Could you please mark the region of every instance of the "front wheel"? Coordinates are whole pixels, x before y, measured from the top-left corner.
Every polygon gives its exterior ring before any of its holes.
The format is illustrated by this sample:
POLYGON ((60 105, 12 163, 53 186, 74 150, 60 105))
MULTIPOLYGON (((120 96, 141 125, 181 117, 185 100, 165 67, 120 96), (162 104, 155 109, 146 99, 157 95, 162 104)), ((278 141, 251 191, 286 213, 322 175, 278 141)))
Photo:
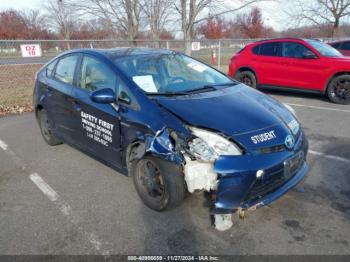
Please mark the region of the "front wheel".
POLYGON ((257 80, 254 73, 250 71, 247 70, 247 71, 238 72, 235 77, 236 80, 244 84, 253 88, 256 88, 257 86, 257 80))
POLYGON ((344 105, 350 104, 350 75, 342 75, 335 77, 329 84, 327 88, 327 94, 329 99, 333 102, 339 104, 346 104, 344 105))
POLYGON ((134 160, 130 166, 130 172, 133 177, 134 185, 139 196, 144 203, 150 208, 157 211, 162 211, 179 205, 185 197, 185 189, 184 178, 181 167, 167 161, 151 156, 146 156, 143 158, 138 160, 134 160))

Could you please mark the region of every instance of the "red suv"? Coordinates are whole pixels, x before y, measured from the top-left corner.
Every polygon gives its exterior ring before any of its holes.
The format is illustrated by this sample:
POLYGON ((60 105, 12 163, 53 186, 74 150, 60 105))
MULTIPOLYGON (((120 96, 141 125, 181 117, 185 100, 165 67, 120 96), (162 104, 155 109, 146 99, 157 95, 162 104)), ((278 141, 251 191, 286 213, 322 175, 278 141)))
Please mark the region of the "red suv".
POLYGON ((340 52, 345 56, 350 56, 350 40, 345 40, 347 41, 338 41, 330 43, 328 44, 331 46, 336 49, 340 52))
POLYGON ((345 57, 332 47, 317 40, 305 39, 285 38, 281 39, 265 40, 249 44, 231 58, 229 69, 229 75, 234 78, 243 83, 254 88, 266 86, 270 87, 289 88, 300 90, 306 90, 314 92, 326 94, 332 102, 343 104, 350 104, 350 58, 345 57))

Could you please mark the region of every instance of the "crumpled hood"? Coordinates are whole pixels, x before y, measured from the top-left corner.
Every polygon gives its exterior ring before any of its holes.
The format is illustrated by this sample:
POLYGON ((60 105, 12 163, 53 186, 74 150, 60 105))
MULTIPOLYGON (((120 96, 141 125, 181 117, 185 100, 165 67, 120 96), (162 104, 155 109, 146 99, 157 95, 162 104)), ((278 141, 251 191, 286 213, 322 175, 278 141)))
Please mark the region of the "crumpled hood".
POLYGON ((204 92, 199 94, 171 97, 157 97, 158 103, 191 125, 215 130, 228 136, 238 135, 243 133, 250 132, 257 130, 261 130, 279 124, 283 121, 287 122, 293 119, 292 114, 278 101, 262 93, 242 84, 211 92, 204 92))

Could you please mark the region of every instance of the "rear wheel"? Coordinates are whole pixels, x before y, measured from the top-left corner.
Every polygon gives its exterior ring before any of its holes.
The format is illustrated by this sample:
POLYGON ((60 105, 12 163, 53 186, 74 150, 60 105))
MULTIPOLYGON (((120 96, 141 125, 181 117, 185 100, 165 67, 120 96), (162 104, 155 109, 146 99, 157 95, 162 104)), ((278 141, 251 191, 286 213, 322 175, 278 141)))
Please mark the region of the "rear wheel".
POLYGON ((235 79, 244 84, 253 88, 256 88, 257 86, 257 80, 254 73, 248 70, 246 70, 244 71, 238 72, 235 77, 235 79))
POLYGON ((41 132, 43 138, 47 144, 52 146, 56 145, 61 144, 61 142, 58 138, 57 139, 53 133, 52 128, 51 122, 48 118, 47 113, 45 109, 40 109, 37 114, 38 118, 38 121, 41 132))
POLYGON ((145 156, 144 158, 133 161, 130 167, 130 172, 133 177, 134 185, 139 196, 146 205, 152 209, 158 211, 162 211, 179 205, 185 197, 185 193, 184 178, 181 167, 175 165, 167 161, 151 156, 145 156))
POLYGON ((339 104, 350 104, 350 75, 340 75, 331 80, 327 88, 327 94, 329 99, 333 102, 339 104))

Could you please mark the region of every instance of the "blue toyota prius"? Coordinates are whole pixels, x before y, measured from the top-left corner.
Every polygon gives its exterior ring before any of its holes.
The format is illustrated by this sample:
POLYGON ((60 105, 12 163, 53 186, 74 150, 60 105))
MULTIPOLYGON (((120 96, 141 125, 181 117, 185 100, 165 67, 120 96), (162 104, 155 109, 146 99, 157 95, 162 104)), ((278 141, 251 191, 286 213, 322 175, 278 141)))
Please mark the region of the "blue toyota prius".
POLYGON ((47 63, 37 74, 33 100, 36 115, 44 140, 50 145, 56 145, 63 142, 76 148, 124 174, 132 177, 137 193, 147 206, 158 211, 164 210, 180 204, 187 192, 207 191, 212 194, 213 203, 212 214, 230 214, 236 211, 249 210, 271 203, 300 182, 307 173, 306 158, 308 143, 293 109, 258 91, 239 83, 209 66, 181 53, 161 49, 122 48, 106 50, 84 49, 65 52, 47 63))

